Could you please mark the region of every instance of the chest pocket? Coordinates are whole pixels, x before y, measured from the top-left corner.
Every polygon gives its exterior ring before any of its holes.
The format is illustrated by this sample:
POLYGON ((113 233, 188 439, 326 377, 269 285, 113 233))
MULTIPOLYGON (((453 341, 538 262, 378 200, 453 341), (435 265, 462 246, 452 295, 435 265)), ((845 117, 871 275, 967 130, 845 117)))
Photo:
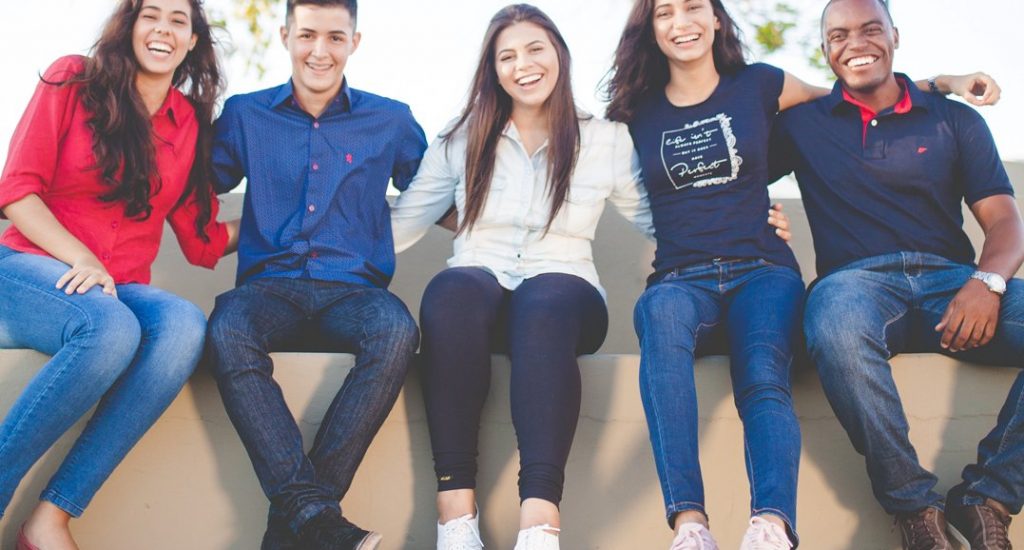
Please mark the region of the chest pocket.
POLYGON ((552 230, 569 236, 593 238, 597 224, 603 211, 604 202, 608 195, 608 191, 600 187, 582 184, 574 180, 571 184, 567 199, 552 225, 552 230))

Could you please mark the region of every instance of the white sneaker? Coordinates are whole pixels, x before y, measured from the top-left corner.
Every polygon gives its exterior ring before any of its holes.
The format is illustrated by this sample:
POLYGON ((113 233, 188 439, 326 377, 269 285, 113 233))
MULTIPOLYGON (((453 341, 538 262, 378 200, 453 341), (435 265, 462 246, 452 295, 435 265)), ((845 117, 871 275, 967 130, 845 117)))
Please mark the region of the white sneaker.
POLYGON ((700 523, 690 522, 681 524, 669 550, 718 550, 717 543, 706 526, 700 523))
POLYGON ((523 529, 518 532, 517 540, 514 550, 559 550, 559 536, 549 531, 560 532, 560 529, 551 527, 548 523, 523 529))
POLYGON ((437 550, 480 550, 484 548, 479 532, 479 515, 468 514, 441 524, 437 523, 437 550))
POLYGON ((768 521, 760 517, 756 516, 750 519, 749 526, 740 545, 740 550, 790 550, 793 546, 784 528, 774 523, 768 521))

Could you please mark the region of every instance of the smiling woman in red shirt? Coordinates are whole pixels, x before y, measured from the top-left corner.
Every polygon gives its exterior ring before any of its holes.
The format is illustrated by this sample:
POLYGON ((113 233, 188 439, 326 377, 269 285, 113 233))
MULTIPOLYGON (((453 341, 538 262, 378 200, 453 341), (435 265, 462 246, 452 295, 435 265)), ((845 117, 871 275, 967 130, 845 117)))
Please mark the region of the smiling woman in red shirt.
POLYGON ((189 262, 209 268, 236 246, 237 223, 217 223, 217 201, 209 182, 212 112, 223 86, 210 28, 199 0, 121 0, 89 57, 61 57, 46 71, 14 135, 0 183, 0 212, 13 223, 0 240, 0 348, 31 348, 53 356, 25 388, 0 425, 0 516, 7 507, 24 473, 69 428, 94 405, 96 412, 41 496, 41 500, 19 533, 18 550, 77 548, 67 527, 71 517, 79 517, 105 479, 179 392, 201 355, 205 331, 204 313, 188 301, 148 285, 165 220, 169 221, 189 262))

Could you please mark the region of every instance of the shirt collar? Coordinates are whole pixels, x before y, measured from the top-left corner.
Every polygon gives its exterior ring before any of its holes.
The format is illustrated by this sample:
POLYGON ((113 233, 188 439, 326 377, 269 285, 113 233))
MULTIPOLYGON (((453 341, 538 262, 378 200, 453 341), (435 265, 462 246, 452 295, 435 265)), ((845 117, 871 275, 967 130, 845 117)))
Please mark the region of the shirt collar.
MULTIPOLYGON (((352 97, 351 90, 345 77, 342 83, 342 87, 339 93, 328 107, 327 112, 340 108, 342 112, 351 112, 352 106, 352 97)), ((286 104, 298 107, 297 103, 294 99, 294 90, 292 81, 290 80, 280 87, 272 102, 271 106, 276 108, 286 104)))
MULTIPOLYGON (((908 113, 914 108, 928 109, 926 95, 918 89, 908 76, 902 73, 894 73, 903 92, 901 98, 897 104, 883 111, 898 114, 908 113)), ((850 96, 842 86, 841 82, 836 81, 831 93, 826 99, 826 104, 834 114, 841 108, 850 108, 871 111, 867 107, 850 96)))
POLYGON ((176 127, 180 127, 179 115, 184 112, 183 103, 188 101, 180 91, 176 87, 171 87, 166 98, 161 106, 155 114, 154 117, 166 116, 176 127))

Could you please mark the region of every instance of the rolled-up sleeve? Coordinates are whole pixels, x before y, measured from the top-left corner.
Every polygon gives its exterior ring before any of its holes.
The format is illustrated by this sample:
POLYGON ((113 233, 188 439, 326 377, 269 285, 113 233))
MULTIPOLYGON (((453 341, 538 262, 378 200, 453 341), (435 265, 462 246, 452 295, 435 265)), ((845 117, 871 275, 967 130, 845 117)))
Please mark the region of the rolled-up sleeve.
POLYGON ((79 73, 82 67, 81 58, 66 57, 58 60, 48 69, 37 86, 32 98, 12 136, 5 167, 0 178, 0 209, 31 194, 42 195, 51 184, 57 166, 59 145, 68 130, 68 122, 77 102, 77 85, 57 85, 79 73))

